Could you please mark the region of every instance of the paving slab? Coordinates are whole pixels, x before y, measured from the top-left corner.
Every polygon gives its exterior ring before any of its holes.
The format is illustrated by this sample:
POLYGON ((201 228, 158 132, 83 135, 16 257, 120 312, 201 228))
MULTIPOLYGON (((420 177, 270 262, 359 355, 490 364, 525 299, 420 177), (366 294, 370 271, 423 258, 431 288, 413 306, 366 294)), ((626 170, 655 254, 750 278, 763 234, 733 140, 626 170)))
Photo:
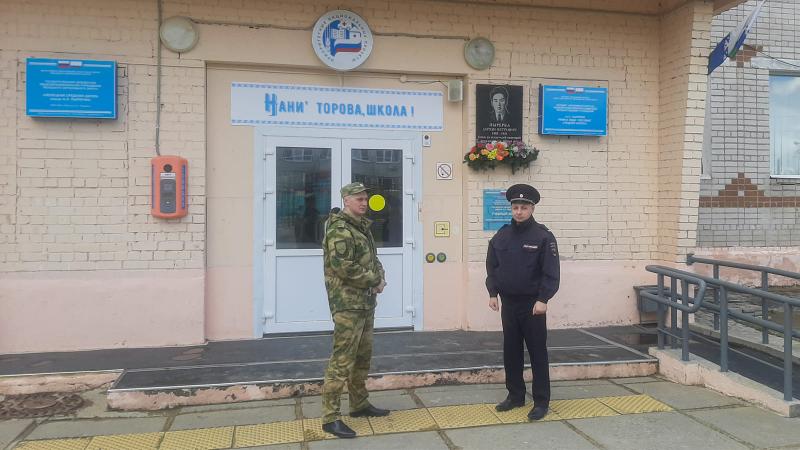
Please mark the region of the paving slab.
POLYGON ((491 384, 481 384, 459 385, 443 385, 424 387, 414 389, 414 393, 439 392, 446 391, 450 392, 461 391, 468 391, 474 389, 506 389, 505 384, 500 384, 495 383, 491 384))
POLYGON ((296 398, 288 398, 286 399, 265 400, 255 401, 250 401, 230 403, 211 405, 185 406, 180 408, 180 413, 186 413, 205 412, 257 408, 281 406, 291 406, 296 404, 296 398))
POLYGON ((386 450, 404 450, 415 449, 438 450, 449 450, 446 444, 436 432, 421 432, 419 433, 409 433, 375 436, 344 440, 335 439, 323 441, 311 442, 308 445, 311 450, 341 449, 354 450, 373 450, 377 449, 386 450))
POLYGON ((170 429, 170 431, 200 428, 207 428, 268 423, 274 422, 296 420, 295 408, 293 404, 290 406, 279 406, 263 408, 251 408, 235 410, 202 412, 198 413, 181 414, 176 417, 170 429))
POLYGON ((494 426, 467 429, 447 430, 445 433, 457 447, 464 449, 499 449, 508 450, 539 449, 543 450, 558 449, 583 450, 596 450, 595 446, 563 423, 559 422, 538 423, 494 426))
POLYGON ((696 418, 759 448, 793 446, 798 446, 792 448, 800 448, 800 418, 786 418, 755 407, 742 407, 688 412, 688 414, 696 418))
POLYGON ((507 391, 504 389, 482 389, 477 388, 470 390, 439 391, 429 392, 416 392, 416 394, 427 407, 447 406, 484 403, 498 403, 504 400, 507 396, 507 391))
POLYGON ((16 439, 28 426, 35 421, 31 419, 16 419, 14 420, 8 420, 0 421, 0 449, 4 448, 16 439))
POLYGON ((37 426, 31 434, 25 438, 29 440, 78 437, 101 435, 159 432, 165 427, 166 417, 154 417, 152 418, 126 418, 93 420, 89 419, 77 420, 65 420, 49 421, 37 426))
POLYGON ((574 420, 569 421, 569 423, 606 448, 617 450, 673 450, 677 448, 688 449, 719 450, 735 450, 749 448, 732 439, 677 412, 670 413, 652 413, 574 420))
POLYGON ((255 447, 237 447, 237 449, 242 450, 302 450, 301 444, 284 444, 282 445, 259 446, 255 447))
POLYGON ((576 386, 599 385, 611 385, 610 381, 606 379, 590 379, 586 380, 567 380, 551 381, 551 387, 568 386, 576 386))
POLYGON ((630 377, 628 378, 618 378, 610 379, 611 382, 621 384, 649 383, 650 382, 660 382, 664 380, 656 377, 630 377))
POLYGON ((85 406, 69 416, 81 419, 86 418, 137 418, 159 416, 167 416, 167 411, 151 412, 125 411, 116 411, 108 410, 107 397, 107 392, 104 388, 88 391, 80 393, 81 397, 87 402, 85 406))
POLYGON ((743 404, 740 400, 722 395, 711 391, 702 387, 681 385, 664 381, 662 382, 628 384, 626 386, 637 392, 646 394, 677 409, 692 409, 716 407, 743 404))
POLYGON ((610 384, 574 386, 551 387, 551 400, 575 399, 631 395, 635 395, 630 391, 620 386, 610 384))
MULTIPOLYGON (((371 392, 369 399, 374 406, 384 409, 395 410, 405 410, 419 408, 413 399, 406 391, 396 391, 371 392)), ((314 418, 321 417, 322 413, 320 396, 302 398, 301 405, 303 416, 307 418, 314 418)), ((348 396, 346 393, 341 396, 341 413, 345 415, 350 413, 348 396)))

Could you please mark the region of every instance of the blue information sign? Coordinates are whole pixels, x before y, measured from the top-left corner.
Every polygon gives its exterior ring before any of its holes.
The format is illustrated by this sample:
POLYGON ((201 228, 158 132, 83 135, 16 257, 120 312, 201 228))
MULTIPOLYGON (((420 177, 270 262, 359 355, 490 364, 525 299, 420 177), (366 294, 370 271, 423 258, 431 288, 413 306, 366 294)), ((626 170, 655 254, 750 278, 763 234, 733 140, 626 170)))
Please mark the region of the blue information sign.
POLYGON ((116 98, 116 61, 72 60, 33 58, 28 58, 26 66, 26 114, 35 117, 56 117, 113 119, 117 117, 116 98))
POLYGON ((607 106, 608 88, 540 85, 539 108, 539 133, 545 135, 568 135, 601 136, 607 135, 607 106))
POLYGON ((485 189, 483 192, 483 231, 494 231, 499 229, 504 225, 510 223, 512 216, 510 205, 506 198, 506 190, 501 190, 485 189))

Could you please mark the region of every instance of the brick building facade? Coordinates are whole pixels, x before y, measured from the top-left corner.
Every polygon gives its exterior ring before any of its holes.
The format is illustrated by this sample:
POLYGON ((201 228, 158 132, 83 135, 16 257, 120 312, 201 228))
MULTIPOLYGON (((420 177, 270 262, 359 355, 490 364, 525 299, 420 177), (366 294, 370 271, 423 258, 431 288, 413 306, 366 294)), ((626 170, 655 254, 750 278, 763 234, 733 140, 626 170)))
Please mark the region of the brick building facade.
MULTIPOLYGON (((486 312, 484 257, 490 233, 482 230, 482 191, 524 181, 535 185, 543 194, 535 216, 559 238, 563 283, 549 315, 554 328, 633 323, 639 319, 631 286, 651 279, 643 268, 652 262, 673 264, 695 249, 706 94, 705 68, 713 14, 733 6, 737 1, 567 1, 557 7, 545 0, 455 2, 419 0, 404 2, 365 0, 342 4, 332 2, 247 0, 240 3, 118 0, 95 3, 3 0, 0 27, 0 353, 118 347, 192 344, 209 340, 254 338, 273 331, 274 312, 268 305, 275 270, 259 251, 270 245, 259 232, 259 199, 271 194, 259 184, 276 168, 260 163, 262 146, 274 131, 230 126, 231 82, 242 82, 432 90, 444 93, 447 80, 463 81, 464 101, 443 104, 444 130, 431 133, 432 146, 408 157, 418 190, 409 191, 415 232, 404 239, 415 256, 399 283, 414 302, 398 313, 415 329, 499 329, 499 318, 486 312), (116 60, 119 116, 116 120, 38 119, 25 115, 25 62, 28 57, 116 60), (524 88, 524 141, 543 150, 529 170, 474 172, 459 163, 475 138, 476 84, 514 84, 524 88), (607 137, 543 137, 536 132, 539 84, 561 84, 609 88, 607 137), (365 64, 353 72, 337 73, 322 64, 309 46, 311 28, 320 15, 337 8, 351 9, 366 20, 375 35, 375 49, 365 64), (189 159, 189 215, 177 221, 151 217, 151 166, 158 122, 161 151, 189 159), (180 55, 158 47, 158 16, 189 16, 199 31, 198 47, 180 55), (489 70, 474 70, 463 61, 464 43, 479 35, 493 41, 497 55, 489 70), (434 169, 439 161, 454 162, 453 180, 438 180, 434 169), (433 237, 434 221, 450 222, 450 238, 433 237), (447 253, 446 262, 427 264, 418 254, 447 253)), ((274 221, 275 210, 265 209, 263 221, 274 221)), ((318 281, 309 265, 307 280, 318 281)))
MULTIPOLYGON (((800 246, 800 172, 776 170, 775 161, 779 156, 773 152, 770 140, 770 80, 772 75, 800 77, 800 3, 789 0, 771 0, 766 3, 738 59, 719 68, 709 78, 709 126, 704 158, 705 165, 701 181, 698 238, 698 247, 774 248, 776 252, 783 253, 782 248, 800 246)), ((732 30, 751 12, 758 2, 749 1, 715 17, 712 23, 711 41, 715 43, 732 30)))

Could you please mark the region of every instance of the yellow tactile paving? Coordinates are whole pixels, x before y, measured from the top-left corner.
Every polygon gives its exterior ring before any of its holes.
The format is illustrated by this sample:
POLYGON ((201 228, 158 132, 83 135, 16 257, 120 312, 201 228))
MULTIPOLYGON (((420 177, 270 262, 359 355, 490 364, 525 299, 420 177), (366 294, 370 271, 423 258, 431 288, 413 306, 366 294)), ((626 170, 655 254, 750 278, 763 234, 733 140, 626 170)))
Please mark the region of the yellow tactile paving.
POLYGON ((413 409, 415 410, 393 411, 387 417, 377 417, 369 418, 369 421, 375 434, 427 431, 436 429, 437 425, 434 419, 426 409, 413 409))
POLYGON ((110 449, 119 450, 134 450, 157 449, 164 433, 143 433, 141 434, 111 435, 112 436, 95 436, 90 442, 86 450, 106 450, 110 449))
MULTIPOLYGON (((317 418, 315 419, 304 419, 303 423, 305 440, 307 441, 311 441, 336 438, 336 436, 322 431, 322 425, 321 418, 317 418)), ((363 417, 355 418, 347 416, 342 416, 343 422, 356 432, 358 436, 365 436, 372 435, 373 433, 368 419, 363 417)))
POLYGON ((288 422, 279 422, 256 425, 239 426, 235 427, 234 444, 235 448, 261 446, 302 442, 304 438, 303 420, 296 420, 288 422))
MULTIPOLYGON (((499 412, 494 409, 495 404, 486 404, 500 420, 503 424, 524 423, 529 422, 527 415, 533 406, 532 404, 528 404, 523 407, 515 408, 509 411, 499 412)), ((560 416, 551 409, 550 408, 547 415, 539 421, 544 421, 563 420, 560 416)))
POLYGON ((34 450, 84 450, 92 438, 81 438, 79 439, 56 439, 32 441, 23 442, 16 447, 16 449, 34 450))
POLYGON ((604 404, 593 398, 585 399, 563 400, 551 401, 550 408, 563 419, 567 420, 574 419, 615 416, 619 414, 615 411, 604 404))
POLYGON ((459 428, 488 425, 501 424, 500 420, 486 404, 477 404, 475 405, 465 405, 428 408, 428 410, 440 428, 445 429, 459 428))
POLYGON ((229 427, 209 428, 169 432, 165 433, 160 449, 165 450, 187 450, 185 449, 200 450, 227 449, 232 446, 234 427, 229 427))
POLYGON ((663 412, 672 411, 673 409, 667 405, 647 395, 640 395, 605 397, 596 399, 605 404, 621 414, 634 414, 654 412, 663 412))
MULTIPOLYGON (((158 448, 168 450, 208 450, 284 444, 336 438, 321 430, 321 418, 232 427, 208 428, 160 433, 149 433, 78 438, 40 440, 23 442, 15 448, 26 450, 133 450, 158 448)), ((412 432, 528 422, 527 415, 532 405, 528 405, 505 412, 496 412, 493 404, 474 404, 393 411, 388 417, 366 418, 353 418, 345 415, 341 419, 361 436, 380 434, 412 432)), ((673 411, 671 407, 647 395, 634 395, 551 401, 550 411, 543 421, 551 421, 614 416, 622 414, 631 414, 673 411)))

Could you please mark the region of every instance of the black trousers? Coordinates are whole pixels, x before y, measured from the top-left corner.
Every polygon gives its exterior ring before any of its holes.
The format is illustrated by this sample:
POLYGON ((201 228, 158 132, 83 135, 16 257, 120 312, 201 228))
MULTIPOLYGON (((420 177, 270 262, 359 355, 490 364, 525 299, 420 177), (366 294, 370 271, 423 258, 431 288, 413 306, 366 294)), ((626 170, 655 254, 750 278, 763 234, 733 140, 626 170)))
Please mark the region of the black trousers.
POLYGON ((533 377, 532 390, 534 405, 548 407, 550 398, 550 385, 548 353, 546 343, 547 337, 546 314, 536 315, 532 313, 534 301, 528 297, 515 297, 503 296, 501 313, 503 332, 504 367, 506 378, 506 385, 511 399, 516 402, 524 402, 526 393, 526 387, 523 377, 525 344, 527 346, 532 366, 533 377))

